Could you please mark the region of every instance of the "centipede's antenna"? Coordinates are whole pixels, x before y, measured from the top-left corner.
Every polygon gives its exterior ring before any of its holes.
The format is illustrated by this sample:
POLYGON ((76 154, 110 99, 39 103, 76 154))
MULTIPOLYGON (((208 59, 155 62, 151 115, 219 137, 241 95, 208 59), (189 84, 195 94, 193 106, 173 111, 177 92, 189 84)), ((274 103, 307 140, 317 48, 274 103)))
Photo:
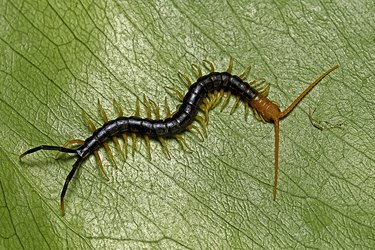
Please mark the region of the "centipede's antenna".
POLYGON ((316 85, 326 76, 334 70, 338 68, 339 66, 340 65, 335 65, 335 66, 328 70, 320 76, 305 89, 290 105, 289 107, 279 114, 279 119, 281 119, 289 114, 294 108, 311 89, 316 85))
POLYGON ((283 112, 279 112, 277 117, 273 117, 274 128, 275 134, 275 170, 274 179, 273 196, 273 200, 277 199, 276 198, 277 189, 278 171, 279 171, 278 167, 279 149, 279 121, 288 115, 295 107, 306 95, 312 88, 316 85, 326 76, 334 70, 338 68, 340 66, 336 65, 324 73, 320 76, 305 89, 283 112))

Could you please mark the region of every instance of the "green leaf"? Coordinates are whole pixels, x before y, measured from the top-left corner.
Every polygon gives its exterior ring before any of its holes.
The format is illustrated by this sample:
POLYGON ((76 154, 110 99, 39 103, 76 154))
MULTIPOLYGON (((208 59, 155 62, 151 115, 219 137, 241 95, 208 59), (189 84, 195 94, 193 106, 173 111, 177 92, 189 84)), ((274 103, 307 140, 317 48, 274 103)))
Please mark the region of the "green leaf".
MULTIPOLYGON (((113 1, 6 1, 0 1, 0 162, 0 249, 95 248, 225 249, 280 248, 358 249, 375 247, 375 201, 374 84, 375 40, 374 33, 375 7, 372 1, 325 1, 317 3, 313 1, 208 1, 194 4, 188 1, 113 1), (166 87, 174 87, 186 92, 184 85, 177 77, 177 72, 186 73, 192 80, 196 79, 190 67, 191 63, 200 64, 205 59, 213 61, 219 70, 226 70, 229 57, 233 57, 235 62, 234 72, 239 74, 248 65, 252 66, 251 78, 264 77, 271 83, 270 99, 275 100, 284 109, 319 75, 337 63, 341 65, 308 94, 292 113, 281 122, 280 171, 277 200, 272 202, 274 143, 272 124, 260 123, 252 116, 245 120, 240 106, 233 115, 229 115, 230 107, 221 112, 218 107, 210 112, 207 140, 201 141, 199 135, 189 132, 182 134, 192 149, 191 153, 184 151, 175 140, 167 140, 172 159, 168 160, 157 141, 152 141, 152 161, 148 160, 144 141, 139 139, 136 155, 122 161, 120 154, 114 150, 115 165, 102 148, 99 152, 108 175, 108 181, 101 174, 94 157, 90 157, 81 167, 70 184, 65 201, 66 215, 61 217, 59 207, 59 196, 74 159, 63 155, 56 160, 52 152, 38 152, 19 161, 18 157, 21 152, 41 144, 61 145, 71 138, 84 139, 92 135, 81 114, 85 110, 98 128, 103 123, 98 110, 97 100, 101 102, 111 120, 117 116, 112 99, 119 100, 126 116, 134 114, 136 98, 144 96, 162 104, 166 95, 172 108, 180 102, 167 94, 166 87)), ((147 113, 141 104, 143 117, 147 113)))

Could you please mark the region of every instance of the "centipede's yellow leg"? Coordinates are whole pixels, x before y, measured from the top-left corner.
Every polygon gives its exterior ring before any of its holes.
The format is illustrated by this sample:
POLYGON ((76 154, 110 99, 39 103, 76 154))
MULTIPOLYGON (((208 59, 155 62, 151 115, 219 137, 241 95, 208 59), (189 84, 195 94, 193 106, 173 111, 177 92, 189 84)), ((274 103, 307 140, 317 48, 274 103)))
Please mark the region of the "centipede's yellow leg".
MULTIPOLYGON (((83 145, 85 141, 80 139, 71 139, 73 140, 69 140, 62 146, 64 147, 68 147, 70 145, 83 145)), ((59 158, 59 157, 61 154, 61 152, 57 152, 55 156, 55 159, 59 158)))
POLYGON ((107 173, 105 171, 103 166, 102 161, 97 150, 93 152, 95 157, 100 169, 104 176, 108 179, 107 173))
POLYGON ((122 136, 124 143, 125 158, 126 160, 128 153, 128 139, 126 134, 122 134, 122 136))
POLYGON ((202 77, 203 73, 202 75, 202 68, 199 66, 195 64, 192 64, 192 68, 196 71, 196 74, 198 78, 202 77))
POLYGON ((222 104, 220 111, 224 111, 223 110, 227 105, 231 96, 231 92, 230 91, 226 93, 226 96, 222 104))
POLYGON ((151 104, 152 105, 155 116, 156 119, 159 120, 161 116, 160 115, 160 109, 159 107, 154 101, 150 100, 151 104))
POLYGON ((144 137, 146 145, 147 152, 149 160, 151 161, 151 149, 149 136, 145 135, 144 137))
POLYGON ((109 156, 112 162, 114 163, 115 167, 117 167, 116 164, 116 162, 115 162, 113 154, 108 144, 109 143, 104 142, 103 145, 105 149, 105 150, 109 156))
POLYGON ((98 98, 98 105, 100 113, 104 122, 108 122, 108 120, 109 120, 107 115, 100 102, 98 98))
POLYGON ((237 96, 236 100, 230 112, 230 114, 233 114, 236 108, 237 107, 240 100, 240 96, 237 96))
POLYGON ((139 115, 140 117, 140 102, 138 96, 136 99, 136 107, 134 115, 138 117, 139 115))
POLYGON ((243 80, 247 78, 251 70, 251 66, 249 66, 239 75, 240 79, 241 79, 243 80))
POLYGON ((187 148, 189 152, 192 152, 192 150, 189 146, 184 138, 180 135, 177 134, 173 136, 182 146, 187 148))
POLYGON ((132 157, 134 158, 136 147, 136 135, 135 133, 131 133, 132 141, 132 157))
POLYGON ((194 119, 202 126, 203 132, 205 137, 207 137, 207 132, 205 119, 202 116, 196 115, 194 119))
POLYGON ((180 101, 183 101, 184 96, 178 89, 170 87, 165 87, 165 88, 169 93, 174 92, 174 94, 178 97, 176 98, 180 101))
POLYGON ((146 97, 144 96, 146 95, 143 95, 143 99, 145 104, 146 110, 146 117, 149 119, 151 119, 151 107, 150 103, 146 97))
POLYGON ((207 60, 203 60, 205 66, 211 73, 214 72, 215 72, 215 66, 211 61, 207 60))
POLYGON ((96 130, 96 127, 95 126, 91 120, 85 112, 83 110, 82 114, 84 118, 84 119, 89 126, 90 130, 93 132, 97 131, 96 130))
POLYGON ((194 130, 198 132, 201 137, 202 141, 204 140, 204 136, 198 128, 198 127, 192 124, 191 124, 186 128, 190 131, 194 130))
POLYGON ((248 102, 244 102, 244 116, 246 122, 247 120, 248 114, 249 106, 248 102))
POLYGON ((234 58, 230 57, 229 62, 228 68, 227 68, 226 72, 230 73, 231 75, 233 68, 233 59, 234 58))
POLYGON ((161 144, 163 149, 167 156, 170 161, 171 157, 169 152, 168 147, 164 139, 165 138, 159 137, 158 138, 158 139, 160 143, 161 144))
POLYGON ((212 105, 212 109, 216 107, 216 106, 219 102, 221 98, 220 93, 219 95, 219 91, 215 90, 213 96, 214 94, 214 101, 212 105))
POLYGON ((171 113, 170 108, 167 101, 167 99, 165 96, 164 103, 164 108, 166 115, 167 118, 171 117, 171 113))
MULTIPOLYGON (((122 134, 122 136, 124 143, 124 151, 123 151, 120 149, 125 160, 127 158, 128 150, 128 139, 126 134, 122 134)), ((117 111, 119 116, 122 117, 123 117, 123 112, 124 114, 123 110, 119 104, 115 99, 114 101, 114 105, 117 111)))
POLYGON ((192 83, 191 81, 186 75, 179 72, 178 71, 178 76, 182 82, 186 83, 185 84, 188 88, 190 87, 192 83))

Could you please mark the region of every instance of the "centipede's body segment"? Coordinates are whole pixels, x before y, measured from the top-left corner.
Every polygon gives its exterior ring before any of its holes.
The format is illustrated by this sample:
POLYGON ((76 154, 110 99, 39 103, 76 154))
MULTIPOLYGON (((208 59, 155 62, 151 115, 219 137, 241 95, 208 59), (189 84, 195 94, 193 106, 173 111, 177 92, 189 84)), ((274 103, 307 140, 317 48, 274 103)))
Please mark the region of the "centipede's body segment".
POLYGON ((234 95, 239 96, 244 102, 249 102, 255 98, 258 94, 256 90, 248 84, 242 81, 238 76, 232 75, 226 72, 214 72, 204 76, 200 77, 190 88, 183 100, 182 104, 176 113, 172 117, 161 120, 154 120, 146 118, 132 117, 119 117, 106 123, 100 128, 95 131, 92 136, 87 139, 81 147, 76 150, 79 157, 85 157, 107 140, 113 137, 126 133, 135 133, 140 135, 144 135, 152 137, 170 137, 181 132, 186 129, 189 125, 193 123, 203 101, 209 93, 222 90, 226 92, 230 91, 234 95))
MULTIPOLYGON (((241 99, 245 105, 245 112, 249 104, 252 107, 256 116, 263 121, 272 122, 275 124, 275 172, 273 198, 276 197, 278 169, 279 120, 286 116, 313 87, 338 66, 335 66, 323 74, 316 80, 283 112, 280 111, 279 107, 267 98, 269 87, 265 82, 256 88, 254 85, 258 80, 248 83, 244 81, 250 70, 250 66, 239 76, 232 74, 232 61, 230 61, 227 72, 215 72, 213 64, 205 60, 211 72, 203 76, 200 68, 194 64, 193 67, 197 69, 199 78, 192 84, 190 80, 185 76, 181 74, 182 78, 186 80, 190 86, 188 91, 184 96, 177 91, 178 96, 182 99, 182 103, 175 113, 170 114, 168 106, 167 117, 164 119, 151 119, 150 110, 150 102, 145 99, 148 112, 147 118, 139 118, 139 104, 137 101, 137 108, 135 116, 123 116, 121 111, 119 117, 113 120, 109 120, 101 107, 102 115, 105 122, 100 128, 96 129, 92 122, 85 117, 94 133, 85 140, 70 140, 62 147, 56 146, 42 145, 31 149, 20 155, 20 158, 39 150, 54 150, 67 153, 72 153, 76 154, 78 158, 74 164, 72 169, 67 177, 60 197, 62 214, 64 214, 64 197, 69 183, 75 172, 83 161, 92 154, 94 154, 104 175, 107 176, 104 170, 99 156, 97 151, 102 144, 112 158, 112 154, 106 142, 113 138, 115 141, 116 148, 119 145, 117 137, 123 136, 125 144, 127 144, 127 136, 131 136, 133 141, 133 154, 136 136, 144 136, 149 152, 149 138, 153 138, 158 139, 169 155, 164 138, 175 138, 184 144, 186 144, 184 140, 179 134, 188 129, 198 129, 192 122, 197 121, 202 125, 204 130, 208 117, 208 111, 218 103, 226 92, 227 96, 223 103, 222 108, 226 106, 230 96, 233 95, 237 97, 234 108, 241 99), (72 144, 79 144, 79 148, 67 148, 66 146, 72 144), (205 113, 205 117, 198 115, 199 111, 205 113)), ((151 102, 157 111, 157 118, 161 118, 155 103, 151 102)))

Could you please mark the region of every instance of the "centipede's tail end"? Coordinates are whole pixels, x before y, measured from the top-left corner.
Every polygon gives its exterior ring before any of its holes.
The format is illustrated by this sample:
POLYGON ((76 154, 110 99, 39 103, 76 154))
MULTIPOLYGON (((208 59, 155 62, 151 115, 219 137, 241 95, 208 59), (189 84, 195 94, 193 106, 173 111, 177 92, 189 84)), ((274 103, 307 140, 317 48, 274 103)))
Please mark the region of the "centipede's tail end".
POLYGON ((27 155, 39 150, 40 150, 39 147, 41 146, 34 148, 28 150, 24 152, 19 155, 19 159, 21 162, 22 158, 23 158, 27 155))
POLYGON ((64 216, 65 214, 64 199, 62 196, 60 200, 60 205, 61 215, 64 216))
POLYGON ((43 149, 43 146, 39 146, 34 148, 33 148, 26 151, 19 155, 19 160, 21 161, 23 157, 25 157, 27 155, 43 149))
POLYGON ((19 155, 19 160, 21 161, 23 157, 25 157, 27 155, 26 152, 23 153, 19 155))
POLYGON ((40 150, 46 150, 57 151, 67 153, 72 153, 77 154, 77 149, 74 149, 57 146, 43 145, 41 145, 34 148, 32 148, 19 155, 19 160, 20 160, 27 155, 31 154, 40 150))

